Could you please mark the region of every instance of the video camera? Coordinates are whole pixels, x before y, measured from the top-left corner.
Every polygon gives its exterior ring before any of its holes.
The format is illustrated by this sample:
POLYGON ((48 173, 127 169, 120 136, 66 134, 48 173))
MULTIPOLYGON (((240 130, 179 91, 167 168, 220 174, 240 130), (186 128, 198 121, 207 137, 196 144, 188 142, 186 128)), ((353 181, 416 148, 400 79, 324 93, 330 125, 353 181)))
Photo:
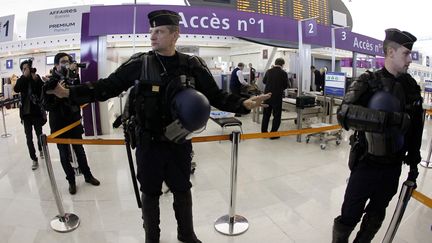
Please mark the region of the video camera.
POLYGON ((78 63, 75 61, 71 63, 75 63, 78 68, 85 68, 83 69, 87 68, 87 63, 78 63))
POLYGON ((33 58, 29 58, 28 60, 28 64, 30 71, 30 73, 36 73, 37 71, 37 69, 32 67, 33 62, 33 58))

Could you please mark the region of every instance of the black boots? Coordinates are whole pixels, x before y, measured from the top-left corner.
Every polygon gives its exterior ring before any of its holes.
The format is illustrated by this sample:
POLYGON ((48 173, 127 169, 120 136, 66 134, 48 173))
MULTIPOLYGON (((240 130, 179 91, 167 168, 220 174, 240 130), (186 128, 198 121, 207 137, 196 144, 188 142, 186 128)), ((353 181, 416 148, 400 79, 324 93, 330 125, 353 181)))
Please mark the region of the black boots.
POLYGON ((159 243, 160 234, 160 230, 159 226, 160 222, 159 196, 146 195, 143 192, 142 197, 142 218, 144 222, 143 226, 145 230, 145 243, 159 243))
POLYGON ((178 226, 178 233, 177 237, 179 241, 187 243, 202 243, 195 234, 193 227, 192 206, 192 199, 190 190, 183 193, 174 193, 174 201, 173 206, 178 226))
POLYGON ((69 193, 72 195, 76 194, 77 189, 76 188, 76 183, 74 182, 69 182, 69 193))
POLYGON ((357 233, 356 237, 353 242, 354 243, 370 243, 380 228, 385 217, 385 214, 381 215, 371 215, 367 213, 363 216, 363 217, 359 232, 357 233))
POLYGON ((348 240, 350 235, 354 228, 354 226, 348 226, 340 222, 340 216, 338 216, 338 217, 334 219, 332 243, 348 243, 348 240))

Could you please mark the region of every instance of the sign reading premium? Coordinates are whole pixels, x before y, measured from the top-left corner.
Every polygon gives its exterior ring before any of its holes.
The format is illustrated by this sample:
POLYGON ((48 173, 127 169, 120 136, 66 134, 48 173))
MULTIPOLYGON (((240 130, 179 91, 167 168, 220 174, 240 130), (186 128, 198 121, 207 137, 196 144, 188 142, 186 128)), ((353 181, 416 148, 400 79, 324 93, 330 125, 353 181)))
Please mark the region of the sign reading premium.
POLYGON ((46 36, 68 34, 77 33, 81 33, 81 25, 82 13, 89 12, 91 6, 74 6, 70 7, 67 7, 29 12, 27 19, 27 30, 26 37, 29 38, 42 37, 46 36))
POLYGON ((13 39, 14 21, 14 15, 10 15, 8 16, 0 17, 0 42, 12 41, 13 39))

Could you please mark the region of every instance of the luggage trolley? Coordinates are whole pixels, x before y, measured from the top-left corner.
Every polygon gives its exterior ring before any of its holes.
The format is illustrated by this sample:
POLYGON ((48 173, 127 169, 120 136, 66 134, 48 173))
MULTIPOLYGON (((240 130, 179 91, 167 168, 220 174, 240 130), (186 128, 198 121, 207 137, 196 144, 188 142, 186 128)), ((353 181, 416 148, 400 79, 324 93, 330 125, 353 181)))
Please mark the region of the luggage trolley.
MULTIPOLYGON (((313 124, 312 123, 311 127, 316 128, 318 127, 329 126, 333 124, 333 108, 335 104, 341 104, 342 100, 339 98, 343 98, 345 92, 346 80, 345 73, 339 72, 327 72, 325 80, 324 95, 317 97, 317 101, 320 101, 323 105, 323 123, 313 124), (329 119, 327 124, 327 114, 329 119)), ((342 128, 337 130, 319 132, 321 133, 310 134, 306 136, 306 143, 309 142, 311 137, 318 137, 320 141, 320 147, 322 150, 326 149, 328 141, 335 141, 336 145, 340 145, 342 138, 342 128)))

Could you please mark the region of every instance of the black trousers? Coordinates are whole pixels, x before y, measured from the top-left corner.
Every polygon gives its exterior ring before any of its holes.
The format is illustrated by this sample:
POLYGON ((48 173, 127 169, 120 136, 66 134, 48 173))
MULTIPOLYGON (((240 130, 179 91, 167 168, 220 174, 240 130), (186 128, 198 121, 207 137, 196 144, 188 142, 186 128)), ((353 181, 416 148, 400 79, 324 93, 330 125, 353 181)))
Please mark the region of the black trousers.
POLYGON ((190 141, 180 144, 176 144, 171 142, 153 141, 145 148, 142 146, 137 146, 136 152, 138 176, 137 176, 140 183, 142 192, 148 195, 158 196, 162 194, 162 183, 164 180, 173 193, 178 193, 186 192, 191 189, 190 176, 190 172, 192 156, 192 145, 190 141))
POLYGON ((379 165, 367 159, 363 160, 352 170, 345 193, 343 205, 342 206, 340 222, 349 226, 355 226, 360 220, 364 212, 365 213, 372 217, 384 218, 386 209, 393 196, 397 193, 401 171, 401 167, 400 163, 393 165, 379 165), (366 205, 367 200, 369 200, 368 204, 366 205))
POLYGON ((278 130, 279 128, 281 123, 282 105, 282 100, 279 101, 281 102, 273 102, 270 104, 268 104, 268 107, 264 108, 261 128, 261 132, 268 132, 268 126, 271 114, 273 114, 273 118, 271 132, 279 131, 278 130))
POLYGON ((40 136, 42 133, 42 127, 43 121, 42 123, 43 118, 37 118, 29 116, 23 118, 23 121, 24 129, 26 137, 26 141, 30 157, 32 160, 37 161, 37 158, 35 148, 33 142, 33 129, 31 128, 34 128, 37 138, 38 150, 41 151, 42 149, 41 145, 40 136))
MULTIPOLYGON (((70 184, 75 182, 75 173, 73 168, 71 164, 71 156, 72 156, 69 144, 56 144, 60 155, 60 159, 64 172, 65 170, 66 178, 70 184)), ((85 152, 83 145, 79 144, 80 145, 72 145, 74 151, 77 159, 77 162, 81 171, 85 178, 89 178, 92 175, 88 164, 85 152)), ((82 139, 82 135, 78 132, 71 132, 72 130, 68 133, 68 138, 82 139)))

